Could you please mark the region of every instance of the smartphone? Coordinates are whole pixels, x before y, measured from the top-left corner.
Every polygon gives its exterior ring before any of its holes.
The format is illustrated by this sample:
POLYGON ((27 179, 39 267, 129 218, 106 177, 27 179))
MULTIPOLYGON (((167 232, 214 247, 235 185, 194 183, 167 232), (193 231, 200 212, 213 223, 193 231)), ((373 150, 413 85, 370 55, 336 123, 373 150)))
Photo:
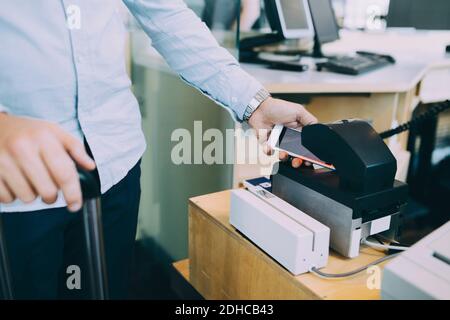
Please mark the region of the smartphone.
POLYGON ((287 152, 290 156, 302 159, 311 163, 333 170, 335 170, 334 166, 325 162, 321 160, 310 151, 306 147, 302 145, 302 134, 301 130, 288 128, 280 125, 276 125, 273 129, 268 142, 269 145, 272 149, 287 152))

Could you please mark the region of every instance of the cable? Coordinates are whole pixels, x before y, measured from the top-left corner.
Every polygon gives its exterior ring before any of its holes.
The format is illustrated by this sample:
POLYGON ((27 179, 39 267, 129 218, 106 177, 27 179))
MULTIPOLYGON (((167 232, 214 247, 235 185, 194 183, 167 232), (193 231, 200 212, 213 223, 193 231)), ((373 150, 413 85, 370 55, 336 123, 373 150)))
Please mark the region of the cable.
POLYGON ((379 244, 384 244, 384 242, 376 235, 372 236, 376 239, 374 240, 377 240, 379 244))
MULTIPOLYGON (((352 271, 344 273, 336 274, 325 273, 320 271, 316 268, 312 268, 311 271, 314 274, 320 277, 330 279, 334 279, 345 278, 353 276, 367 269, 371 266, 377 265, 381 263, 391 259, 401 254, 399 253, 386 256, 367 265, 352 271)), ((388 245, 375 243, 367 240, 368 239, 362 239, 361 243, 373 248, 378 249, 388 250, 405 251, 409 249, 408 247, 388 245)))
POLYGON ((382 244, 375 243, 367 240, 368 239, 363 239, 361 242, 361 243, 366 245, 375 249, 392 250, 401 251, 405 251, 409 249, 409 247, 399 246, 390 245, 382 244))
POLYGON ((440 113, 450 108, 450 100, 440 103, 433 104, 427 111, 408 122, 399 126, 398 127, 381 133, 380 136, 383 140, 409 130, 413 130, 420 126, 424 122, 435 117, 440 113))
POLYGON ((391 239, 389 239, 385 237, 380 234, 375 234, 377 235, 372 235, 371 238, 373 238, 377 240, 380 244, 385 244, 385 242, 390 242, 390 244, 394 244, 396 246, 406 247, 410 247, 411 245, 412 244, 407 244, 401 243, 395 240, 391 239))
POLYGON ((362 272, 368 269, 369 267, 377 265, 394 258, 400 255, 400 253, 396 253, 398 254, 394 254, 386 256, 375 261, 367 265, 352 271, 344 273, 337 274, 333 274, 327 273, 320 271, 316 268, 312 268, 311 271, 314 274, 322 278, 331 279, 337 279, 350 277, 362 272))
MULTIPOLYGON (((387 242, 391 245, 393 245, 403 247, 409 247, 412 245, 408 244, 403 244, 397 241, 392 239, 388 239, 384 237, 379 234, 375 235, 372 235, 371 238, 373 238, 378 241, 378 243, 382 244, 383 245, 387 242)), ((399 251, 400 250, 389 249, 387 252, 387 254, 389 254, 398 253, 399 251)))

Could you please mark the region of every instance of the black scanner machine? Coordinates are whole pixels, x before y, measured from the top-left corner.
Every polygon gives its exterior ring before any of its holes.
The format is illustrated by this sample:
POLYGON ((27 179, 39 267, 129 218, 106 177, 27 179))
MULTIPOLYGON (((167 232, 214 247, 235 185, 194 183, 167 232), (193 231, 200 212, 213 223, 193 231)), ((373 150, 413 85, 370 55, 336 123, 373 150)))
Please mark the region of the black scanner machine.
POLYGON ((302 137, 303 145, 323 161, 333 164, 336 170, 324 169, 313 170, 308 168, 295 169, 286 163, 280 163, 278 172, 271 177, 273 193, 330 228, 331 232, 330 247, 339 253, 350 258, 358 256, 361 240, 369 236, 382 233, 384 237, 394 241, 398 228, 401 210, 406 205, 408 196, 408 187, 405 183, 395 180, 397 165, 395 158, 380 136, 369 123, 357 120, 353 121, 344 121, 338 123, 309 125, 302 129, 302 137))

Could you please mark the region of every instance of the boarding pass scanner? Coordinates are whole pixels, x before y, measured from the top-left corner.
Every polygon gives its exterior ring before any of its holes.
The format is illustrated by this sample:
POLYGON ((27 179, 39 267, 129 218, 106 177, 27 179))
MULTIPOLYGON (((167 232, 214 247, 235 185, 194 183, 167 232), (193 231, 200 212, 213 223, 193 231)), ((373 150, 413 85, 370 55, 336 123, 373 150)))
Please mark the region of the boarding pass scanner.
POLYGON ((407 184, 394 180, 397 168, 396 159, 381 138, 367 122, 356 120, 327 124, 315 124, 303 128, 302 135, 303 145, 324 162, 332 164, 336 170, 307 168, 293 169, 289 162, 281 162, 277 172, 272 175, 270 181, 263 178, 245 182, 246 189, 232 191, 231 204, 230 223, 263 250, 294 274, 306 272, 312 268, 320 268, 326 265, 329 247, 344 256, 352 258, 359 255, 361 240, 369 236, 382 233, 385 239, 394 240, 397 234, 402 209, 407 204, 408 190, 407 184))
POLYGON ((329 227, 331 231, 330 247, 342 255, 351 258, 359 255, 360 243, 362 239, 382 232, 387 239, 394 240, 398 229, 401 210, 407 204, 408 186, 404 183, 395 180, 397 165, 396 160, 390 150, 370 124, 359 120, 327 124, 318 124, 305 127, 302 133, 303 145, 323 161, 332 164, 336 170, 322 169, 317 170, 306 168, 294 169, 287 163, 280 163, 278 174, 272 175, 272 190, 274 194, 329 227))

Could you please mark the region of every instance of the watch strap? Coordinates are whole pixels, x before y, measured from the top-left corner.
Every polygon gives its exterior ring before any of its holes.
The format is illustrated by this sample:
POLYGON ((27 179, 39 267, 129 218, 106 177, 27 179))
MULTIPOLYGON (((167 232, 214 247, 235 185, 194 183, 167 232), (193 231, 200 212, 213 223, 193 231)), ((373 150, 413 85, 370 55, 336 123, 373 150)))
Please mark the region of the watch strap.
POLYGON ((260 89, 248 105, 244 113, 243 119, 244 121, 248 121, 253 114, 259 107, 260 105, 270 97, 271 97, 270 93, 265 89, 260 89))

